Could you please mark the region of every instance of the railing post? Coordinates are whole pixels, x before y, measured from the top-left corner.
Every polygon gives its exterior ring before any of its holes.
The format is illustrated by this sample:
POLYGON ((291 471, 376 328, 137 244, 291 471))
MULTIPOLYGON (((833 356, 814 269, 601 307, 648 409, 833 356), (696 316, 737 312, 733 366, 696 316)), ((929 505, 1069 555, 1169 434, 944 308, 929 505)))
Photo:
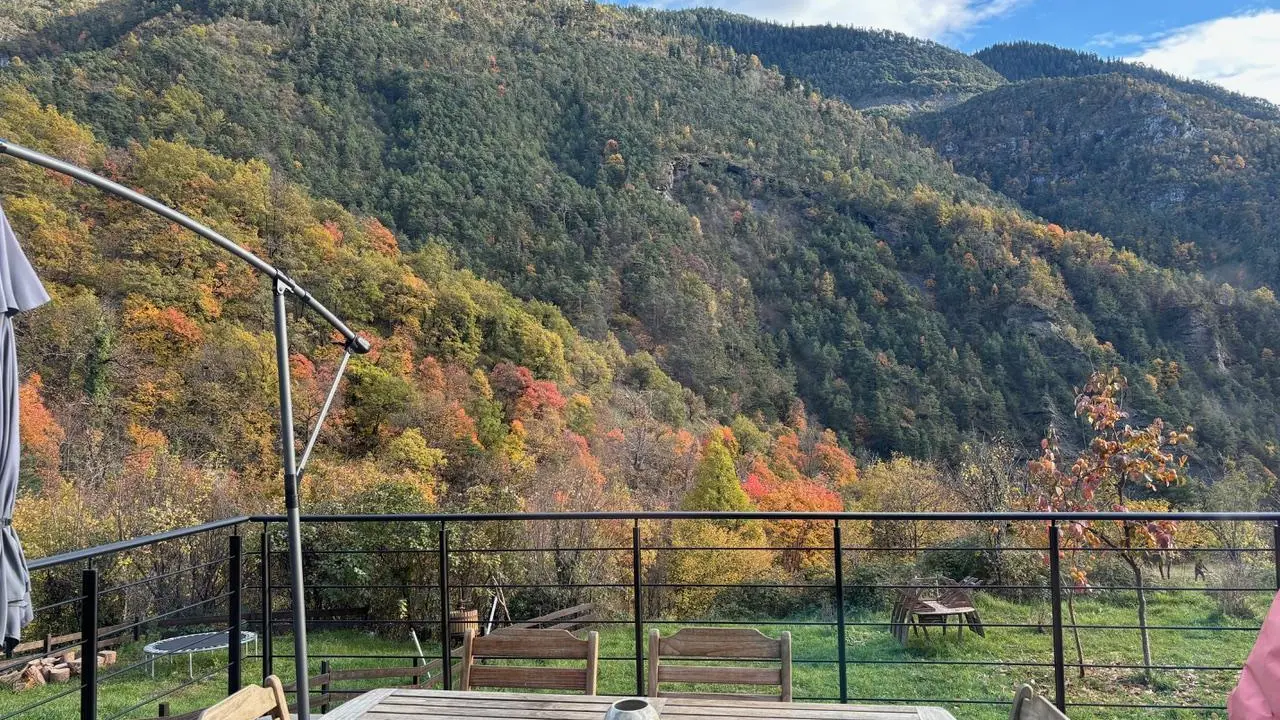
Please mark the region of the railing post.
POLYGON ((262 659, 262 670, 263 680, 273 674, 272 620, 271 553, 270 535, 268 529, 268 524, 264 522, 261 537, 260 555, 261 581, 261 602, 262 630, 261 637, 262 659))
POLYGON ((834 599, 837 623, 837 647, 840 703, 848 703, 848 688, 846 634, 845 595, 844 590, 842 529, 838 519, 834 521, 833 534, 834 571, 835 593, 834 599))
POLYGON ((1275 568, 1277 589, 1280 589, 1280 521, 1273 526, 1273 559, 1275 568))
POLYGON ((634 651, 636 686, 636 695, 642 698, 645 694, 644 657, 644 632, 642 590, 642 571, 641 538, 639 520, 635 519, 633 523, 632 535, 633 607, 634 651))
POLYGON ((438 579, 440 596, 441 630, 442 690, 452 690, 451 674, 450 619, 448 580, 448 531, 445 522, 441 520, 439 530, 438 548, 439 570, 438 579))
POLYGON ((1061 608, 1062 594, 1060 563, 1060 537, 1059 527, 1056 521, 1051 521, 1049 528, 1049 563, 1053 641, 1053 658, 1055 697, 1055 706, 1065 713, 1066 709, 1066 694, 1063 625, 1061 608))
MULTIPOLYGON (((422 675, 414 675, 412 678, 412 684, 416 687, 422 684, 422 675)), ((421 665, 422 659, 418 656, 414 656, 412 659, 412 666, 416 668, 421 665)))
POLYGON ((170 706, 168 702, 160 702, 158 708, 158 717, 170 717, 170 706))
POLYGON ((82 570, 81 633, 82 652, 81 659, 80 715, 81 720, 97 720, 97 701, 98 619, 97 615, 99 582, 98 571, 91 567, 82 570))
POLYGON ((229 535, 229 568, 228 635, 228 648, 227 687, 229 696, 240 690, 242 682, 241 668, 242 660, 241 628, 243 624, 242 608, 242 539, 239 534, 229 535))
POLYGON ((324 659, 321 663, 321 674, 325 677, 320 689, 322 696, 321 713, 326 715, 329 711, 329 700, 328 696, 330 692, 330 680, 329 676, 331 672, 330 661, 324 659))

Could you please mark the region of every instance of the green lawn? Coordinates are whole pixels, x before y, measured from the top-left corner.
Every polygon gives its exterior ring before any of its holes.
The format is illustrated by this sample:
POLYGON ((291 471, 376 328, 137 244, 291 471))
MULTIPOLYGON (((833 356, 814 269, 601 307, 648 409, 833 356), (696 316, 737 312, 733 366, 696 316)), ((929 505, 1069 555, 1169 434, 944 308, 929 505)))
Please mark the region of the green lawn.
MULTIPOLYGON (((946 707, 961 720, 1006 718, 1005 706, 947 702, 954 699, 1001 700, 1011 696, 1016 685, 1031 680, 1045 692, 1052 692, 1052 674, 1049 668, 1014 666, 964 666, 941 664, 950 661, 1049 663, 1053 654, 1051 634, 1031 628, 989 627, 985 639, 970 633, 912 637, 906 648, 893 641, 885 627, 855 625, 848 630, 849 696, 869 699, 926 698, 946 707)), ((1073 702, 1115 702, 1141 704, 1223 704, 1236 678, 1235 671, 1157 671, 1154 685, 1143 685, 1135 669, 1090 669, 1083 680, 1069 673, 1069 699, 1073 702)), ((1246 656, 1257 634, 1246 630, 1153 630, 1154 661, 1159 665, 1239 665, 1246 656)), ((106 719, 141 703, 127 718, 155 717, 158 702, 149 699, 188 681, 185 660, 157 661, 154 681, 144 666, 109 679, 100 687, 99 716, 106 719)), ((835 631, 828 627, 793 625, 795 697, 830 698, 838 696, 835 631)), ((318 674, 321 655, 399 655, 407 659, 331 658, 334 669, 407 665, 414 651, 410 638, 382 637, 355 631, 330 631, 311 634, 312 672, 318 674)), ((1151 625, 1248 627, 1258 622, 1221 618, 1209 594, 1152 592, 1150 597, 1151 625)), ((226 691, 225 652, 196 656, 196 676, 212 675, 164 698, 175 715, 214 703, 226 691)), ((1087 664, 1140 664, 1138 631, 1101 629, 1081 631, 1087 664)), ((1016 624, 1048 622, 1047 605, 1013 603, 981 594, 978 603, 985 623, 1016 624)), ((1077 602, 1081 625, 1134 625, 1133 605, 1118 598, 1111 603, 1091 598, 1077 602)), ((602 660, 599 688, 602 694, 631 694, 635 690, 634 660, 602 660)), ((632 658, 632 630, 628 626, 602 625, 601 657, 632 658)), ((70 688, 63 684, 20 693, 0 692, 0 717, 70 688)), ((24 718, 74 718, 78 712, 78 694, 73 694, 22 714, 24 718)), ((289 681, 293 670, 286 661, 293 648, 289 637, 276 637, 276 672, 289 681)), ((1082 706, 1071 709, 1072 718, 1124 718, 1139 710, 1099 710, 1082 706)), ((141 642, 121 647, 121 662, 103 673, 115 672, 141 660, 141 642)), ((255 659, 244 662, 245 682, 260 678, 261 664, 255 659)), ((1193 717, 1212 713, 1154 710, 1150 716, 1193 717)), ((852 622, 884 622, 887 613, 850 616, 852 622)), ((379 680, 347 682, 341 689, 377 687, 379 680)), ((1270 597, 1261 592, 1251 602, 1261 616, 1270 597)), ((777 633, 783 626, 761 627, 767 633, 777 633)), ((438 655, 435 647, 425 646, 429 658, 438 655)), ((1068 633, 1068 660, 1073 659, 1068 633)))

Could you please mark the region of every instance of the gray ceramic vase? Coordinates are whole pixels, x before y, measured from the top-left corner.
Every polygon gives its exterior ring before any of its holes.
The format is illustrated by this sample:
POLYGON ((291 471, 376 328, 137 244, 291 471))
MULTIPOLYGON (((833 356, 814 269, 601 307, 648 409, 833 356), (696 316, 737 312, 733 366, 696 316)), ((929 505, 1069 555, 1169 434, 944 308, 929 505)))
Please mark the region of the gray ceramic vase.
POLYGON ((659 720, 660 715, 656 707, 647 700, 639 698, 629 698, 615 701, 605 716, 605 720, 659 720))

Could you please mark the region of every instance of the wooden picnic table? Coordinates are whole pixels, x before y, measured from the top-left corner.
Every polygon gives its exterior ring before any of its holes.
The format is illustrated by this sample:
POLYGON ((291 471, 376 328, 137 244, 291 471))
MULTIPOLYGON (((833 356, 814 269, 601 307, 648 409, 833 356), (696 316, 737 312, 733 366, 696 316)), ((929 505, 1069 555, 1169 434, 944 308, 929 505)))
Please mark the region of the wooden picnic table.
MULTIPOLYGON (((601 720, 617 697, 512 693, 490 693, 392 688, 373 690, 355 698, 322 717, 326 720, 468 720, 478 718, 500 718, 512 720, 601 720)), ((950 713, 940 707, 888 706, 754 702, 712 699, 651 698, 665 720, 954 720, 950 713)))

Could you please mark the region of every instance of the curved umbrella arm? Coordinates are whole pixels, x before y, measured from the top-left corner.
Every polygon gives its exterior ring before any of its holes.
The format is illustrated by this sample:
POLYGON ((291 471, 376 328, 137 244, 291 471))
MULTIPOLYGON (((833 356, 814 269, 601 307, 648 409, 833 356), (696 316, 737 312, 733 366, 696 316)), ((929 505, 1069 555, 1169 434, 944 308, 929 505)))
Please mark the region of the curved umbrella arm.
POLYGON ((318 314, 346 339, 347 349, 356 354, 366 354, 371 348, 369 342, 350 328, 297 282, 255 254, 188 216, 149 197, 85 169, 0 138, 0 153, 24 160, 71 177, 125 199, 166 218, 202 236, 240 259, 285 288, 318 314))

